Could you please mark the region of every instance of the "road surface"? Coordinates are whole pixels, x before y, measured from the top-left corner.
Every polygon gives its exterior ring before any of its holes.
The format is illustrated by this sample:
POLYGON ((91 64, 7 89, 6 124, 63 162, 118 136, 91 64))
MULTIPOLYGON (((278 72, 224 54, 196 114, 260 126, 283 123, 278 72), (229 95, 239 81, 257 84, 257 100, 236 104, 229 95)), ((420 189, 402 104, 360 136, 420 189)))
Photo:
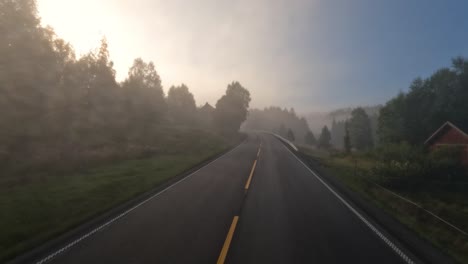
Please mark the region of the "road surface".
POLYGON ((231 151, 142 204, 98 231, 75 242, 57 254, 51 251, 46 263, 184 263, 374 263, 411 263, 410 259, 362 215, 345 201, 339 198, 274 136, 265 134, 250 135, 248 140, 231 151))

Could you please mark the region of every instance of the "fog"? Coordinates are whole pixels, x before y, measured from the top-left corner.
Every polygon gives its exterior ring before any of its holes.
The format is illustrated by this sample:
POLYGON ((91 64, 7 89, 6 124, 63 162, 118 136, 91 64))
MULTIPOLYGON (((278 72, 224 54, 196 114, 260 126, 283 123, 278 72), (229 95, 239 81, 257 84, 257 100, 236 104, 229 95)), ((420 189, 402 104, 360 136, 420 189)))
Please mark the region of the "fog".
POLYGON ((111 58, 114 62, 118 80, 123 80, 134 58, 139 57, 154 61, 165 89, 174 84, 185 83, 193 90, 198 105, 207 102, 213 105, 222 94, 228 81, 239 80, 251 91, 254 99, 253 105, 259 107, 282 102, 286 94, 284 87, 304 73, 286 48, 288 33, 297 19, 302 19, 310 11, 313 4, 308 1, 298 1, 291 3, 284 1, 206 1, 199 2, 175 1, 95 1, 87 0, 76 2, 56 0, 38 0, 38 6, 43 25, 51 25, 60 36, 71 43, 80 55, 99 46, 100 39, 105 36, 108 41, 111 58))
POLYGON ((252 106, 258 108, 275 105, 289 108, 294 106, 298 113, 304 113, 333 110, 337 108, 382 104, 402 90, 407 90, 411 81, 418 76, 429 76, 437 67, 450 65, 450 58, 467 53, 463 28, 468 24, 459 3, 436 3, 424 5, 419 2, 394 1, 386 3, 365 0, 355 1, 308 1, 304 0, 284 1, 249 0, 229 1, 154 1, 146 0, 136 1, 120 0, 82 1, 38 0, 38 9, 44 25, 51 25, 60 36, 71 43, 80 55, 98 47, 100 39, 104 36, 108 39, 111 58, 114 62, 118 80, 123 80, 134 58, 141 57, 154 62, 166 92, 171 85, 184 83, 193 89, 198 106, 208 102, 213 105, 222 94, 225 84, 233 80, 240 80, 252 93, 252 106))

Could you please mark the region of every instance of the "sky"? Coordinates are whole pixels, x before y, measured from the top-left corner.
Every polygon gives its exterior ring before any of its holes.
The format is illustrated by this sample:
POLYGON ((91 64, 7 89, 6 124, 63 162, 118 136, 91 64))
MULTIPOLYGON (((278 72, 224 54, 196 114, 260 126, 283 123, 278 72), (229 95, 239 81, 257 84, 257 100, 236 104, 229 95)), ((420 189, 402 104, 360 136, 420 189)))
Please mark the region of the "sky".
POLYGON ((299 113, 330 110, 342 107, 382 104, 401 91, 406 91, 412 80, 418 77, 427 77, 441 67, 449 67, 454 56, 468 56, 468 1, 462 0, 388 0, 200 0, 196 1, 180 0, 36 0, 43 25, 51 25, 59 37, 71 43, 79 56, 97 48, 102 37, 106 37, 118 80, 124 80, 134 59, 140 57, 147 61, 154 61, 166 92, 170 86, 185 83, 194 95, 198 106, 208 102, 213 105, 224 93, 228 83, 238 81, 251 92, 251 107, 260 108, 272 105, 296 109, 299 113))

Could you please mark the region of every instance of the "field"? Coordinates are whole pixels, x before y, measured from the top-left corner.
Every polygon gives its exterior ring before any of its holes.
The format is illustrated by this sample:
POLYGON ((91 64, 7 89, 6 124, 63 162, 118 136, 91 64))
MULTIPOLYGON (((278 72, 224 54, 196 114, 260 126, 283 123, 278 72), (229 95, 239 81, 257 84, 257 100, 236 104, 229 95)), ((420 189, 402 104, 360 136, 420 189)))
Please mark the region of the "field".
POLYGON ((323 168, 342 182, 351 189, 395 217, 399 221, 436 246, 462 263, 468 263, 468 236, 441 221, 422 209, 423 208, 440 217, 464 231, 468 230, 468 191, 447 190, 443 188, 427 190, 416 188, 412 190, 391 190, 383 188, 376 184, 379 175, 374 175, 372 171, 375 161, 365 155, 354 154, 348 156, 337 154, 329 154, 328 152, 310 148, 301 148, 302 152, 320 163, 323 168), (401 198, 408 199, 421 207, 416 206, 401 198))
POLYGON ((156 187, 170 178, 180 174, 198 164, 226 150, 239 142, 239 140, 227 140, 214 134, 194 129, 188 130, 181 129, 175 130, 171 129, 159 135, 164 145, 158 145, 158 152, 144 157, 109 161, 71 172, 62 172, 53 170, 49 167, 40 169, 23 176, 15 175, 5 175, 0 178, 0 211, 2 215, 0 219, 0 261, 8 259, 64 232, 128 200, 156 187))

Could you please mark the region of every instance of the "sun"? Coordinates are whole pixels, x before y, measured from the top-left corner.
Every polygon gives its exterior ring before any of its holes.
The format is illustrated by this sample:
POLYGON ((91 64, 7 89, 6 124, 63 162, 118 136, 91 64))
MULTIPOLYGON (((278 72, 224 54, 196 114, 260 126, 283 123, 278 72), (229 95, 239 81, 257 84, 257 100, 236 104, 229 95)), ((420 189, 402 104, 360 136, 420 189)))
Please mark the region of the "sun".
POLYGON ((104 36, 108 40, 111 59, 115 62, 114 67, 117 72, 117 79, 122 80, 126 75, 129 67, 134 59, 130 53, 122 51, 134 50, 133 46, 132 38, 128 36, 129 32, 128 27, 120 15, 119 6, 114 4, 108 0, 102 0, 98 1, 90 0, 71 1, 65 0, 38 0, 37 5, 39 14, 43 26, 51 26, 59 37, 70 43, 73 47, 77 56, 79 57, 98 48, 101 40, 104 36))

